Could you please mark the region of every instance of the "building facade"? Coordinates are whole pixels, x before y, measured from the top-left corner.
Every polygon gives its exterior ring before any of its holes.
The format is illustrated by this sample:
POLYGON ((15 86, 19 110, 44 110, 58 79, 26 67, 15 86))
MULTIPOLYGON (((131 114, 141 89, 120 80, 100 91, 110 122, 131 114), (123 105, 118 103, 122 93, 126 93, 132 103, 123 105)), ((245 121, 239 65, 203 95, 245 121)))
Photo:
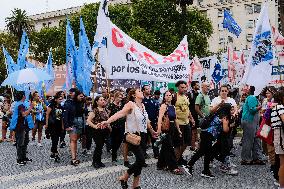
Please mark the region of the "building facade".
POLYGON ((40 31, 42 28, 47 27, 58 27, 66 18, 66 16, 71 15, 80 11, 83 6, 77 6, 79 7, 74 7, 60 10, 43 13, 29 16, 30 19, 33 20, 35 29, 36 31, 40 31))
MULTIPOLYGON (((213 33, 209 40, 209 51, 216 53, 219 51, 226 49, 228 43, 230 43, 236 51, 237 50, 250 49, 258 17, 261 10, 262 0, 194 0, 193 6, 204 13, 211 20, 213 28, 213 33), (222 25, 223 21, 224 9, 227 9, 242 29, 242 32, 238 38, 226 30, 224 30, 222 25)), ((279 27, 278 19, 279 17, 278 5, 277 1, 273 0, 268 0, 269 6, 269 13, 271 25, 277 28, 279 27)))
MULTIPOLYGON (((38 14, 29 16, 30 19, 33 20, 35 28, 36 31, 40 31, 42 28, 47 27, 58 27, 66 18, 66 16, 74 14, 80 11, 83 7, 84 6, 80 6, 76 7, 73 7, 65 9, 48 12, 38 14)), ((130 3, 130 0, 109 0, 110 3, 130 3)))

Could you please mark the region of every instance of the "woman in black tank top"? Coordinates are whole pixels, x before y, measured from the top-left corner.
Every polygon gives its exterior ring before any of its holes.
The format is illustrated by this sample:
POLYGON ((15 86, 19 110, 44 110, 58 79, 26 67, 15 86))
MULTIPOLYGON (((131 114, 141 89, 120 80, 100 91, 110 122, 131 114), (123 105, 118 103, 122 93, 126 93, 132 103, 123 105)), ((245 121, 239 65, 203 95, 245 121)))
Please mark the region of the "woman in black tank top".
POLYGON ((178 166, 174 149, 174 148, 177 144, 178 146, 179 136, 181 133, 177 124, 176 123, 176 114, 175 107, 171 104, 172 98, 172 94, 168 91, 164 93, 164 95, 163 102, 160 108, 158 122, 158 133, 163 133, 161 137, 162 143, 162 145, 158 160, 157 167, 158 170, 163 170, 167 169, 171 171, 173 173, 179 175, 183 174, 183 173, 178 167, 178 166), (166 130, 162 130, 162 124, 166 124, 165 121, 168 117, 169 121, 169 128, 166 130), (178 135, 175 133, 179 133, 178 135))

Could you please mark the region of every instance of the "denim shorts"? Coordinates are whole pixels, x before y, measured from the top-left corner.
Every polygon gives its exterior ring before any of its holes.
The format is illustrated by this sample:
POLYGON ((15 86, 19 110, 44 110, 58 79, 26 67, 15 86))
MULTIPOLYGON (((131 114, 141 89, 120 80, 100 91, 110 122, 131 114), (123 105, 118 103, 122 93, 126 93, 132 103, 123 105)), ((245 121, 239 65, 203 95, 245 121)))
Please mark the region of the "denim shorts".
POLYGON ((76 117, 75 119, 74 117, 73 126, 71 126, 72 130, 70 130, 69 129, 68 134, 75 134, 79 135, 82 134, 84 126, 84 122, 82 117, 76 117))

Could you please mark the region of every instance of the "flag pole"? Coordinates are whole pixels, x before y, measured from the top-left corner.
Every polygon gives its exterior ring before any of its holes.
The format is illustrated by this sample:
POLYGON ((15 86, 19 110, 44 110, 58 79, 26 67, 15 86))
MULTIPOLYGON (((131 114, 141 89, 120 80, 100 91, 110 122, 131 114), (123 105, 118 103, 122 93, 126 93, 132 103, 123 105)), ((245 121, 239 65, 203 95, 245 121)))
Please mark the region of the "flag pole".
POLYGON ((99 55, 99 48, 98 48, 96 53, 95 56, 96 63, 94 73, 94 82, 93 89, 92 100, 92 104, 94 103, 95 93, 97 91, 98 87, 97 78, 96 78, 98 70, 99 60, 98 53, 99 55))

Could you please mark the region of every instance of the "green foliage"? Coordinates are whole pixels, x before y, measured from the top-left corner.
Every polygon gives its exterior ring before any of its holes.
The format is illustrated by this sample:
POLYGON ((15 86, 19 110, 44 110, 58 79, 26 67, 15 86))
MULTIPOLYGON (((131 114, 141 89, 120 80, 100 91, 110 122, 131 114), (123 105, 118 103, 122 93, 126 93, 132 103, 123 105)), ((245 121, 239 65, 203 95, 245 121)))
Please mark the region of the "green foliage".
POLYGON ((53 28, 44 28, 39 32, 33 32, 30 37, 31 43, 30 51, 32 52, 38 61, 45 63, 47 61, 50 48, 52 48, 53 58, 53 59, 57 61, 54 63, 61 64, 65 63, 65 31, 61 28, 51 27, 53 28))
MULTIPOLYGON (((122 4, 109 5, 109 15, 113 23, 115 24, 134 39, 150 49, 160 54, 166 55, 172 52, 177 46, 182 39, 184 35, 188 35, 189 51, 192 56, 197 55, 202 57, 210 54, 207 50, 208 44, 207 39, 209 38, 213 31, 211 23, 202 13, 195 9, 187 9, 183 14, 177 10, 176 0, 132 0, 132 4, 120 5, 122 4)), ((65 45, 66 21, 57 28, 44 28, 38 32, 33 32, 30 36, 31 42, 31 46, 30 50, 35 57, 33 58, 45 63, 48 56, 49 49, 53 47, 53 58, 55 64, 60 65, 65 63, 65 45)), ((81 15, 83 19, 88 37, 91 44, 93 43, 97 22, 98 3, 92 3, 84 6, 79 13, 75 14, 70 17, 70 21, 74 32, 76 44, 78 47, 78 35, 80 28, 80 24, 79 20, 81 15)))
MULTIPOLYGON (((2 44, 6 49, 9 53, 15 62, 17 61, 18 45, 17 37, 14 36, 10 34, 4 33, 0 33, 0 44, 2 44)), ((0 81, 2 81, 6 78, 7 74, 5 62, 5 58, 3 53, 0 53, 0 81)), ((2 52, 2 47, 1 50, 2 52)))

